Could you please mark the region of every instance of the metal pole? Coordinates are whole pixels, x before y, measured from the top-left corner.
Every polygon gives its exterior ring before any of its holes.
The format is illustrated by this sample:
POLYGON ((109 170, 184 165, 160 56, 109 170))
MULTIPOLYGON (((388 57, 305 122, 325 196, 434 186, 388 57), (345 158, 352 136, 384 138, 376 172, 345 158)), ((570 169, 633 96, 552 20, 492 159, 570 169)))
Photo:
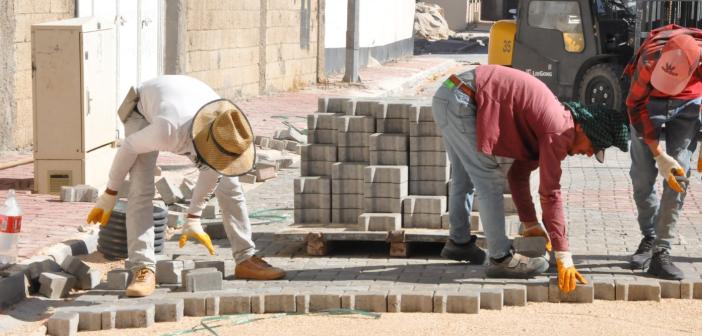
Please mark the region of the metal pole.
POLYGON ((347 17, 346 51, 345 74, 343 81, 352 83, 359 81, 359 73, 358 75, 360 54, 359 51, 359 16, 360 0, 348 0, 347 17))

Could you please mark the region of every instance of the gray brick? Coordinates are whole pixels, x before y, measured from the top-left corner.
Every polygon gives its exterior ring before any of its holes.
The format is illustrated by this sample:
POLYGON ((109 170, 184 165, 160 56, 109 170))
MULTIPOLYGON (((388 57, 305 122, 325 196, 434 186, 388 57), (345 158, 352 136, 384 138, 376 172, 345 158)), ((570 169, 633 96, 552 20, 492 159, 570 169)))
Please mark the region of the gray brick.
POLYGON ((100 316, 101 318, 101 329, 104 330, 108 330, 115 329, 116 327, 116 311, 111 309, 107 309, 103 311, 102 311, 100 316))
POLYGON ((388 102, 385 110, 385 114, 377 115, 376 114, 376 118, 404 119, 406 120, 411 116, 413 107, 411 103, 400 103, 388 102))
POLYGON ((330 179, 326 177, 300 177, 294 179, 294 194, 331 194, 331 188, 330 179))
POLYGON ((535 279, 533 280, 529 280, 526 285, 527 293, 527 302, 548 302, 549 296, 549 286, 547 280, 541 280, 535 279))
POLYGON ((369 162, 370 158, 370 153, 369 148, 365 146, 363 147, 343 147, 339 146, 338 149, 338 161, 343 162, 369 162))
POLYGON ((447 210, 447 198, 444 196, 419 196, 412 195, 403 199, 403 214, 428 214, 439 215, 443 213, 447 210))
POLYGON ((364 180, 364 169, 366 165, 362 163, 351 163, 340 162, 332 164, 332 180, 364 180))
POLYGON ((408 135, 409 133, 409 125, 406 119, 394 119, 389 118, 385 119, 376 119, 376 127, 375 131, 379 133, 408 135))
POLYGON ((86 276, 78 277, 78 281, 80 289, 86 290, 95 288, 99 285, 102 277, 102 271, 95 269, 91 269, 86 276))
POLYGON ((47 324, 47 334, 54 336, 73 336, 77 335, 78 331, 79 316, 77 312, 62 311, 58 311, 49 318, 47 324))
POLYGON ((357 223, 359 215, 363 213, 363 209, 332 209, 331 213, 332 219, 331 218, 332 223, 357 223))
POLYGON ((332 194, 352 194, 363 195, 364 189, 364 183, 363 178, 359 180, 332 180, 331 184, 331 188, 332 194))
POLYGON ((412 109, 410 109, 410 121, 414 122, 427 121, 434 121, 434 119, 431 106, 416 106, 412 109))
POLYGON ((345 113, 353 109, 351 108, 355 105, 352 98, 344 97, 327 97, 326 112, 339 113, 345 113))
POLYGON ((341 308, 344 309, 356 309, 355 298, 355 294, 350 293, 346 293, 341 295, 341 308))
POLYGON ((415 137, 431 136, 432 137, 441 137, 441 130, 437 124, 433 122, 429 122, 423 121, 425 122, 409 122, 409 132, 410 136, 415 137))
POLYGON ((295 194, 294 197, 294 207, 297 209, 328 209, 332 207, 331 199, 329 194, 295 194))
POLYGON ((693 299, 694 295, 694 283, 692 280, 688 279, 684 279, 680 281, 680 298, 683 299, 693 299))
POLYGON ((612 301, 616 299, 616 291, 615 284, 613 280, 607 281, 609 280, 593 280, 594 294, 594 299, 601 300, 607 300, 612 301))
POLYGON ((295 305, 296 313, 304 314, 309 313, 310 296, 307 294, 299 294, 295 295, 295 305))
POLYGON ((264 308, 265 313, 292 313, 296 312, 295 299, 295 294, 289 293, 281 293, 277 294, 265 294, 265 301, 264 308))
POLYGON ((263 314, 265 311, 265 296, 263 295, 253 295, 251 298, 251 313, 256 314, 263 314))
POLYGON ((361 116, 375 116, 375 111, 381 109, 385 105, 379 101, 367 100, 356 100, 355 112, 354 115, 361 116))
POLYGON ((338 130, 308 130, 308 142, 312 144, 337 144, 337 136, 338 130))
MULTIPOLYGON (((407 182, 397 183, 390 183, 376 182, 370 183, 366 182, 364 185, 364 189, 363 193, 365 198, 387 198, 402 199, 408 196, 408 186, 407 182)), ((396 212, 402 212, 401 210, 396 212)))
POLYGON ((246 314, 251 313, 251 296, 247 295, 239 294, 233 294, 231 295, 222 295, 220 298, 220 314, 226 315, 237 314, 246 314))
POLYGON ((184 178, 181 183, 179 187, 179 188, 184 199, 190 199, 192 198, 192 194, 195 183, 188 179, 189 178, 184 178))
POLYGON ((175 203, 182 201, 184 198, 182 193, 179 188, 165 177, 163 177, 157 181, 155 186, 164 202, 169 205, 175 203))
POLYGON ((409 181, 409 195, 429 195, 444 196, 448 196, 448 182, 442 181, 409 181))
POLYGON ((337 309, 341 308, 341 294, 337 293, 328 293, 324 294, 309 294, 309 312, 317 312, 325 310, 333 309, 337 309))
POLYGON ((660 287, 660 292, 661 298, 673 298, 677 299, 681 298, 681 285, 680 281, 668 280, 658 280, 660 287))
POLYGON ((336 145, 340 147, 369 147, 370 141, 369 136, 370 138, 371 133, 353 132, 354 133, 342 132, 338 132, 337 135, 336 145))
POLYGON ((395 198, 364 198, 364 206, 363 210, 367 213, 401 213, 402 205, 401 199, 395 198))
POLYGON ((301 151, 301 159, 304 161, 324 161, 333 162, 337 161, 337 148, 335 145, 319 144, 304 144, 300 145, 301 151))
POLYGON ((697 280, 693 280, 693 298, 696 299, 702 299, 702 279, 695 279, 697 280))
POLYGON ((131 271, 124 269, 115 269, 107 272, 107 288, 114 290, 124 290, 128 286, 131 276, 131 271))
POLYGON ((320 161, 301 161, 301 176, 331 176, 331 164, 334 162, 320 161))
POLYGON ((156 262, 156 279, 157 283, 162 284, 180 284, 182 280, 181 276, 184 269, 183 265, 183 261, 179 260, 161 260, 156 262))
POLYGON ((410 151, 409 154, 409 164, 411 167, 420 166, 447 166, 451 164, 448 158, 448 154, 444 151, 410 151))
POLYGON ((271 139, 273 140, 270 140, 269 145, 271 149, 282 151, 285 150, 286 144, 284 141, 275 139, 271 139))
POLYGON ((205 291, 222 290, 222 273, 215 268, 202 268, 200 269, 188 270, 183 272, 183 283, 186 292, 196 292, 205 291))
POLYGON ((442 137, 410 137, 410 151, 446 151, 443 141, 442 137))
MULTIPOLYGON (((441 214, 441 228, 444 229, 449 229, 450 227, 450 216, 448 212, 446 212, 441 214)), ((471 231, 473 231, 472 229, 471 227, 471 231)))
POLYGON ((229 277, 234 275, 234 272, 236 265, 233 259, 226 259, 224 260, 203 260, 195 261, 195 269, 210 268, 214 268, 220 272, 224 278, 229 277))
POLYGON ((96 201, 98 197, 98 192, 97 188, 87 185, 78 185, 74 186, 62 186, 60 192, 60 200, 63 202, 90 202, 92 203, 96 201))
POLYGON ((409 169, 409 179, 412 181, 448 181, 450 178, 450 166, 440 167, 442 166, 414 166, 409 169))
POLYGON ((575 290, 568 294, 561 292, 558 286, 558 281, 557 277, 552 277, 549 282, 549 302, 563 302, 586 303, 592 303, 594 300, 594 287, 591 280, 588 284, 582 284, 578 283, 575 290))
POLYGON ((504 305, 509 306, 526 306, 527 298, 527 289, 525 285, 511 284, 513 285, 505 285, 503 289, 504 305))
POLYGON ((270 148, 270 141, 273 140, 269 137, 263 137, 260 142, 260 144, 261 148, 266 149, 270 148))
POLYGON ((436 313, 447 313, 448 310, 447 305, 447 297, 448 293, 444 291, 437 291, 434 293, 433 300, 433 312, 436 313))
POLYGON ((480 297, 481 295, 477 292, 461 292, 459 293, 450 293, 446 295, 446 313, 478 314, 480 310, 480 297))
POLYGON ((369 136, 370 141, 369 146, 370 150, 381 151, 397 151, 408 152, 408 139, 407 135, 393 134, 376 133, 369 136))
MULTIPOLYGON (((331 205, 332 209, 361 209, 363 206, 363 194, 341 194, 333 193, 331 199, 331 205)), ((327 194, 327 196, 327 202, 329 199, 327 194)))
POLYGON ((309 130, 322 130, 320 129, 329 130, 336 130, 335 120, 339 114, 333 113, 314 113, 307 116, 307 126, 309 130))
POLYGON ((67 257, 61 267, 68 273, 73 274, 76 278, 76 288, 81 289, 91 289, 98 285, 102 275, 100 271, 91 269, 86 263, 75 257, 67 257))
POLYGON ((182 227, 182 226, 186 220, 186 214, 184 213, 177 212, 173 211, 169 211, 167 217, 167 226, 171 228, 178 228, 182 227))
POLYGON ((512 245, 515 251, 523 255, 530 257, 540 257, 544 256, 547 252, 545 247, 546 239, 542 237, 515 237, 512 242, 512 245))
POLYGON ((366 292, 364 293, 359 293, 355 294, 355 309, 373 312, 387 312, 387 294, 383 292, 366 292))
POLYGON ((628 288, 628 301, 660 301, 661 297, 661 287, 657 281, 637 281, 629 283, 628 288))
POLYGON ((40 288, 39 293, 50 299, 59 299, 65 297, 74 286, 76 281, 75 277, 69 274, 61 272, 43 272, 39 278, 40 288))
POLYGON ((54 260, 56 264, 61 265, 68 256, 72 256, 72 251, 71 247, 67 245, 62 243, 58 243, 53 245, 46 250, 46 255, 50 257, 54 260))
POLYGON ((194 297, 184 297, 184 316, 207 316, 207 297, 203 296, 196 296, 198 297, 192 296, 194 297))
POLYGON ((615 297, 617 301, 628 301, 629 291, 629 281, 623 280, 615 280, 615 297))
POLYGON ((402 218, 403 218, 403 222, 402 226, 406 228, 423 228, 438 229, 442 228, 442 219, 441 215, 437 214, 427 214, 417 213, 415 214, 403 213, 402 218))
POLYGON ((408 170, 407 166, 369 166, 364 169, 364 182, 369 183, 395 183, 397 184, 409 181, 408 180, 408 170))
POLYGON ((501 288, 491 287, 483 287, 480 292, 480 308, 483 309, 501 310, 503 306, 504 299, 503 298, 503 291, 501 288))
POLYGON ((300 150, 299 147, 300 143, 295 141, 289 140, 286 143, 285 151, 286 150, 290 152, 295 153, 296 153, 300 150))
POLYGON ((176 322, 181 321, 184 315, 184 300, 181 298, 166 298, 162 299, 153 299, 151 300, 155 307, 155 311, 154 318, 155 322, 176 322))
POLYGON ((433 292, 414 292, 410 293, 402 294, 401 299, 401 312, 424 312, 428 313, 433 312, 433 292))
POLYGON ((260 135, 256 135, 254 138, 254 144, 258 146, 260 146, 262 142, 264 137, 260 135))
POLYGON ((137 305, 131 305, 120 307, 116 310, 116 314, 115 327, 119 329, 126 328, 146 328, 152 326, 155 321, 155 304, 139 304, 137 305))
POLYGON ((213 219, 219 216, 220 210, 219 204, 216 198, 211 198, 206 206, 203 210, 201 216, 204 219, 213 219))
POLYGON ((323 113, 327 111, 327 104, 328 98, 326 97, 319 97, 318 100, 318 105, 317 110, 319 113, 323 113))
POLYGON ((405 151, 380 151, 370 150, 370 162, 369 160, 370 165, 392 165, 390 166, 407 165, 408 163, 408 153, 405 151))
POLYGON ((342 132, 375 133, 375 121, 373 117, 361 116, 341 116, 336 118, 336 127, 337 131, 342 132))
POLYGON ((399 230, 402 226, 402 215, 399 213, 363 213, 357 218, 360 231, 390 231, 399 230))
POLYGON ((294 222, 297 223, 328 224, 331 220, 331 209, 294 209, 294 222))
POLYGON ((102 313, 106 311, 114 311, 114 307, 99 305, 93 306, 70 307, 60 308, 56 312, 70 312, 77 313, 79 316, 77 329, 81 331, 96 331, 102 329, 103 322, 102 313))
POLYGON ((220 315, 220 297, 218 296, 211 296, 206 298, 206 312, 207 316, 216 316, 220 315))
POLYGON ((388 313, 396 313, 401 312, 401 304, 402 294, 393 292, 391 292, 387 294, 387 309, 386 309, 388 313))

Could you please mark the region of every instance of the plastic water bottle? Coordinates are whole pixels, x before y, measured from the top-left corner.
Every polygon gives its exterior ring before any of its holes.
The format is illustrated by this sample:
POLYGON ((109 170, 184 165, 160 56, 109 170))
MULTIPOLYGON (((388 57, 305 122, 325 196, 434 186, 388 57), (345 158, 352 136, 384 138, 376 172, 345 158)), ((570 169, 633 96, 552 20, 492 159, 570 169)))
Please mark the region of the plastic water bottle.
POLYGON ((0 265, 15 263, 17 256, 17 244, 19 235, 21 228, 22 216, 22 212, 16 199, 14 190, 10 189, 7 194, 7 197, 4 203, 4 206, 0 207, 0 265))

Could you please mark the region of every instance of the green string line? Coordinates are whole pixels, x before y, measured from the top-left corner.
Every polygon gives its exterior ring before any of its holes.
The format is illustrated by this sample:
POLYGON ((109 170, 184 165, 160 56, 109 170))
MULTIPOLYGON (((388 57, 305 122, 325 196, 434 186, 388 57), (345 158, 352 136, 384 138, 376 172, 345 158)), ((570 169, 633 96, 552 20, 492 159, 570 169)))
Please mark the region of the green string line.
POLYGON ((292 208, 271 208, 267 209, 263 209, 255 211, 249 214, 249 219, 254 219, 263 220, 263 222, 257 222, 255 225, 269 224, 284 221, 290 218, 291 214, 275 214, 275 212, 286 211, 290 211, 295 209, 292 208))

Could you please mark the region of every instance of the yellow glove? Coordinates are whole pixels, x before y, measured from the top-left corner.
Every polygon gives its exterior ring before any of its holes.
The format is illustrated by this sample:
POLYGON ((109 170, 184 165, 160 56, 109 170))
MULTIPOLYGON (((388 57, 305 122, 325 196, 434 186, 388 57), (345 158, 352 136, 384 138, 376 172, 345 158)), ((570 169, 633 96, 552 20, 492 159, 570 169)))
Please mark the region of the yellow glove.
POLYGON ((524 223, 525 230, 521 233, 523 237, 545 237, 546 241, 545 247, 548 252, 552 252, 552 245, 549 237, 544 228, 542 224, 538 223, 529 223, 531 224, 524 223))
POLYGON ((117 198, 116 195, 111 195, 107 193, 103 193, 98 199, 95 205, 88 215, 86 222, 90 224, 98 223, 99 221, 101 228, 107 225, 113 209, 115 206, 117 198))
POLYGON ((184 247, 188 239, 192 238, 198 241, 207 248, 211 255, 215 255, 215 250, 213 246, 210 238, 208 234, 204 232, 199 218, 188 218, 186 223, 183 227, 183 230, 179 240, 179 246, 180 248, 184 247))
POLYGON ((684 191, 683 187, 681 186, 675 176, 685 176, 685 171, 676 160, 667 154, 662 152, 654 158, 658 166, 659 173, 667 182, 670 188, 679 193, 684 191))
POLYGON ((572 258, 572 254, 567 251, 555 251, 556 258, 556 262, 558 274, 558 282, 560 290, 565 293, 570 293, 576 289, 576 280, 583 284, 588 284, 587 280, 575 269, 572 258))

